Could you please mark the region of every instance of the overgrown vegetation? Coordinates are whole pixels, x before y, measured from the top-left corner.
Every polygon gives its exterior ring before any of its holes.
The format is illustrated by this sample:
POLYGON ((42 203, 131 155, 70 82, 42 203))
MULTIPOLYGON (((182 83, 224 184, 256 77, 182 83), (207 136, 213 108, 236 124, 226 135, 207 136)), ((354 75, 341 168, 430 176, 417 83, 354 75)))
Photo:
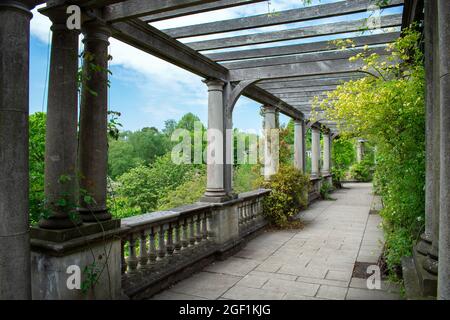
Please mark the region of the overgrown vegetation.
MULTIPOLYGON (((424 81, 423 55, 420 49, 421 43, 420 33, 413 29, 404 30, 404 36, 388 47, 390 55, 383 59, 378 54, 359 54, 350 60, 362 59, 364 63, 363 71, 369 73, 367 77, 338 86, 320 105, 326 117, 339 123, 341 132, 348 137, 361 137, 370 141, 377 147, 375 177, 377 189, 383 198, 384 208, 381 212, 386 238, 386 261, 391 272, 397 270, 402 256, 410 255, 413 244, 423 228, 424 216, 425 146, 424 81)), ((365 178, 367 171, 364 164, 360 164, 355 172, 365 178)), ((349 44, 344 40, 341 44, 344 50, 349 44)))
POLYGON ((264 198, 263 204, 265 217, 273 224, 283 227, 288 225, 294 215, 295 215, 302 209, 306 208, 308 199, 309 181, 309 175, 306 175, 291 165, 282 164, 277 173, 272 176, 270 180, 261 182, 261 187, 273 190, 270 195, 264 198))

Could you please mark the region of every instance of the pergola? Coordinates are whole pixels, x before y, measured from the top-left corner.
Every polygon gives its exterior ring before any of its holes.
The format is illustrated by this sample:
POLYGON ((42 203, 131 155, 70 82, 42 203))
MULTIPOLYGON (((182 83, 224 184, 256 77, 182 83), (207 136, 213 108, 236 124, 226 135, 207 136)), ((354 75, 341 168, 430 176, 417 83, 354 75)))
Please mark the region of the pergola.
MULTIPOLYGON (((265 111, 265 129, 275 129, 275 110, 295 119, 295 165, 305 171, 305 128, 312 127, 312 176, 329 175, 331 139, 337 132, 335 123, 328 121, 308 123, 312 97, 321 97, 341 83, 364 76, 361 71, 362 63, 349 61, 349 57, 364 51, 363 46, 368 46, 370 52, 386 55, 385 46, 400 37, 400 26, 408 25, 415 17, 381 12, 376 19, 376 30, 370 30, 366 20, 357 15, 369 11, 374 2, 370 0, 348 0, 228 20, 160 30, 150 24, 162 20, 261 2, 265 0, 97 0, 7 0, 0 3, 2 65, 0 71, 0 81, 2 88, 0 142, 7 152, 2 152, 2 168, 0 180, 1 219, 7 223, 1 228, 8 250, 0 249, 2 259, 16 261, 15 265, 29 272, 29 244, 27 219, 28 183, 27 144, 29 21, 31 17, 30 11, 34 6, 46 2, 46 7, 39 10, 51 19, 53 32, 49 83, 46 148, 46 195, 51 201, 63 190, 76 200, 76 182, 96 199, 94 205, 82 202, 78 211, 84 222, 95 220, 106 221, 111 218, 106 205, 107 138, 107 72, 92 75, 83 85, 79 121, 79 138, 77 134, 78 122, 76 76, 78 65, 78 48, 79 30, 70 30, 66 28, 67 5, 78 5, 81 9, 84 50, 93 54, 93 62, 106 71, 108 64, 108 39, 112 37, 204 78, 209 93, 208 112, 208 128, 224 132, 232 127, 232 112, 237 100, 243 95, 262 104, 265 111), (352 39, 356 46, 350 51, 342 51, 323 37, 352 39), (227 33, 236 31, 241 34, 191 42, 185 38, 227 33), (320 129, 324 137, 323 168, 319 169, 320 149, 320 129), (58 177, 68 173, 75 178, 62 186, 58 181, 58 177), (279 31, 263 31, 255 33, 253 29, 278 25, 279 31), (321 19, 339 17, 339 22, 325 22, 321 19), (13 172, 15 190, 10 190, 11 177, 13 172), (76 168, 82 172, 82 177, 77 182, 76 168), (303 43, 289 44, 282 43, 295 40, 303 43), (308 21, 306 26, 291 26, 308 21)), ((223 136, 223 164, 208 165, 208 177, 204 201, 223 202, 232 198, 232 164, 226 159, 232 159, 232 139, 227 135, 223 136)), ((55 211, 52 216, 39 224, 41 228, 54 230, 70 227, 74 222, 55 211)), ((6 281, 20 287, 18 297, 29 297, 29 279, 21 274, 6 281)), ((1 266, 0 281, 4 284, 5 276, 12 266, 1 266)), ((390 0, 385 8, 403 6, 403 0, 390 0)))

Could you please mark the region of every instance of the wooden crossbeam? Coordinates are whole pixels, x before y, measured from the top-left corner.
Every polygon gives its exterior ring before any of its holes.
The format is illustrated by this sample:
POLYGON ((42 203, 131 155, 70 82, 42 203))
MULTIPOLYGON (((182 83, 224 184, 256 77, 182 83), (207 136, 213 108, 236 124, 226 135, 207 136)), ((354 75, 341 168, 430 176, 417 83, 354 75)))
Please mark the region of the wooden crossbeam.
POLYGON ((351 77, 333 78, 329 79, 325 78, 324 79, 304 80, 287 81, 277 82, 276 81, 268 83, 258 83, 258 86, 266 90, 272 90, 270 91, 279 90, 283 90, 300 89, 312 87, 329 86, 336 86, 342 84, 347 81, 357 79, 363 76, 362 74, 360 77, 351 77))
POLYGON ((247 68, 253 68, 265 66, 272 66, 284 64, 306 62, 311 62, 325 60, 330 60, 348 58, 352 57, 360 53, 365 53, 369 54, 376 53, 381 55, 386 54, 386 46, 382 46, 371 48, 366 51, 364 48, 360 48, 348 50, 343 50, 325 51, 317 53, 310 53, 288 56, 264 58, 253 60, 246 60, 235 62, 225 63, 221 64, 228 69, 231 70, 247 68))
MULTIPOLYGON (((234 60, 251 59, 256 58, 286 55, 321 51, 335 49, 339 48, 335 44, 330 41, 320 41, 318 42, 314 42, 301 44, 264 48, 224 52, 205 54, 208 58, 218 62, 234 60)), ((395 42, 400 36, 400 32, 388 32, 390 33, 385 33, 366 36, 357 36, 351 38, 356 47, 361 46, 395 42)))
MULTIPOLYGON (((364 12, 373 4, 373 0, 348 0, 338 2, 282 11, 271 14, 262 14, 254 16, 240 18, 194 25, 161 30, 174 38, 191 37, 219 33, 269 26, 280 24, 298 22, 349 14, 364 12)), ((403 0, 391 0, 383 7, 391 7, 403 4, 403 0)))
POLYGON ((221 0, 219 1, 215 1, 211 3, 204 3, 184 8, 157 13, 152 14, 139 18, 143 21, 149 23, 158 21, 168 19, 200 13, 216 10, 238 6, 251 4, 268 0, 221 0))
MULTIPOLYGON (((307 38, 321 36, 352 32, 367 30, 366 19, 358 19, 360 20, 345 21, 341 22, 324 24, 278 31, 267 32, 245 35, 224 38, 192 42, 188 42, 187 45, 198 51, 227 48, 265 43, 307 38)), ((395 27, 401 25, 402 14, 393 14, 391 15, 385 15, 380 18, 381 21, 380 28, 395 27)))
MULTIPOLYGON (((234 70, 230 70, 230 81, 253 80, 273 79, 291 77, 298 77, 312 75, 325 75, 332 74, 361 72, 360 68, 365 65, 363 61, 349 61, 349 59, 338 59, 336 60, 327 60, 312 62, 308 62, 288 64, 250 68, 234 70)), ((393 64, 393 61, 387 61, 387 59, 383 59, 388 64, 393 64)))
POLYGON ((301 87, 285 88, 269 89, 262 87, 262 88, 267 90, 274 94, 287 93, 292 93, 309 92, 324 91, 328 91, 335 90, 336 86, 334 85, 332 86, 321 86, 301 87))
POLYGON ((218 0, 154 0, 150 1, 144 0, 128 0, 107 6, 103 9, 103 18, 107 21, 112 22, 123 21, 123 20, 135 18, 151 14, 151 13, 155 14, 177 9, 184 8, 210 2, 215 2, 218 0))
POLYGON ((225 68, 203 56, 197 52, 189 48, 155 28, 141 21, 136 20, 125 22, 118 22, 111 24, 114 38, 131 45, 143 51, 151 54, 193 73, 206 78, 216 78, 226 81, 228 76, 228 72, 225 68))

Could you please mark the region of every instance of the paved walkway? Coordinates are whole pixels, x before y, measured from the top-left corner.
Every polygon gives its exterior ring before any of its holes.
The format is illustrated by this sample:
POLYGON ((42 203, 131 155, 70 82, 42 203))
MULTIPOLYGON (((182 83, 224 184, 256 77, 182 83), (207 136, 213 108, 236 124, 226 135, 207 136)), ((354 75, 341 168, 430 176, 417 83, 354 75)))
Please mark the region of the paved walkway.
POLYGON ((200 272, 155 296, 154 299, 331 299, 398 299, 399 295, 396 287, 383 281, 381 289, 368 290, 364 279, 351 277, 355 261, 376 262, 381 252, 383 235, 378 226, 380 218, 377 214, 368 214, 373 197, 371 193, 371 184, 345 184, 346 189, 335 192, 332 196, 337 201, 317 201, 299 215, 306 226, 300 230, 278 231, 266 232, 252 240, 239 252, 226 260, 213 263, 200 272))

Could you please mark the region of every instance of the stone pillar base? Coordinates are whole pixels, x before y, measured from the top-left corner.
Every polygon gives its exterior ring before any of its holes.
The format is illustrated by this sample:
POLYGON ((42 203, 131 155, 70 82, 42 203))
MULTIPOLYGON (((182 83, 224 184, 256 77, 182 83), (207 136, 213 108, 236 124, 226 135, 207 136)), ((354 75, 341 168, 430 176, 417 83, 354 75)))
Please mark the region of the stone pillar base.
POLYGON ((427 265, 430 261, 429 257, 419 253, 416 246, 413 251, 413 257, 403 258, 402 263, 403 276, 405 285, 406 295, 408 299, 427 299, 436 297, 437 289, 437 276, 427 270, 427 265))
POLYGON ((120 227, 120 220, 113 220, 102 223, 87 223, 78 228, 62 230, 48 230, 37 228, 31 228, 31 263, 32 285, 32 299, 39 300, 78 300, 101 299, 121 299, 121 242, 120 235, 128 230, 120 227))

